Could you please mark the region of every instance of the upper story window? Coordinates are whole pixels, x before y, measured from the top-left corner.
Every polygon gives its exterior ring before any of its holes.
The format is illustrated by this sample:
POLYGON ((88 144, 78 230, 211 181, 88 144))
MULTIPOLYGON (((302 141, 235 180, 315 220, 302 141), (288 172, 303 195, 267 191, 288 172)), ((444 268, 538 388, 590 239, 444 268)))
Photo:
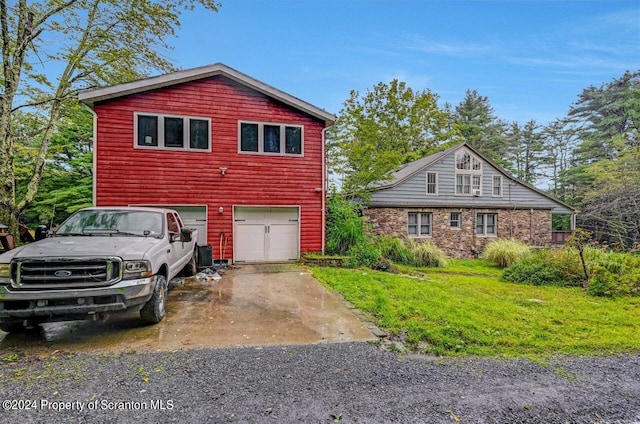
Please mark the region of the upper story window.
POLYGON ((495 176, 493 177, 492 190, 492 196, 495 197, 502 197, 502 176, 495 176))
POLYGON ((238 151, 242 153, 251 153, 281 155, 303 155, 304 140, 303 126, 297 125, 266 123, 252 122, 239 122, 239 142, 238 151))
POLYGON ((182 150, 211 151, 211 120, 208 118, 166 115, 147 113, 134 113, 134 132, 135 136, 134 147, 141 148, 182 150))
POLYGON ((464 149, 455 154, 455 168, 456 180, 455 193, 459 195, 469 195, 480 196, 482 193, 482 161, 464 149))
POLYGON ((482 163, 479 159, 472 155, 467 151, 463 150, 456 154, 456 169, 461 170, 465 170, 482 171, 482 163))
POLYGON ((426 193, 435 195, 438 194, 438 174, 434 172, 427 172, 426 175, 426 193))

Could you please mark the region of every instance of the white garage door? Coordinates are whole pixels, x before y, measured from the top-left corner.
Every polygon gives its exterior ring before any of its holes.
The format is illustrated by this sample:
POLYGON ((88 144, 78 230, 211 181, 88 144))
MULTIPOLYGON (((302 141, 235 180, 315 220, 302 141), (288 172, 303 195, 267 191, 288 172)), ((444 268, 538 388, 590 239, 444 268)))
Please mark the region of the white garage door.
POLYGON ((276 262, 295 261, 299 259, 299 207, 234 207, 234 262, 276 262))

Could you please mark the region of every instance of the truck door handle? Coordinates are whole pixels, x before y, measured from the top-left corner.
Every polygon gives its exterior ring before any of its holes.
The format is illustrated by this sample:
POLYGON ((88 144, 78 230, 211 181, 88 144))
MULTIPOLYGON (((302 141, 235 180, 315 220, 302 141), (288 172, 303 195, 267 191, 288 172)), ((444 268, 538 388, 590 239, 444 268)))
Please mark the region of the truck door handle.
POLYGON ((168 254, 171 253, 171 249, 167 249, 166 253, 168 254))

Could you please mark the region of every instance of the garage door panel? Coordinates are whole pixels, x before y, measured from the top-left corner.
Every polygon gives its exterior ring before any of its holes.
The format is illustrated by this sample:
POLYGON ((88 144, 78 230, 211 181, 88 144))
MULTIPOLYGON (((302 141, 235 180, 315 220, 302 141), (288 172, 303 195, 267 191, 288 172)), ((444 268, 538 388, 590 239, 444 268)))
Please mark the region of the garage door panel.
POLYGON ((179 214, 183 223, 186 228, 193 228, 198 230, 198 235, 197 244, 203 246, 208 244, 207 233, 207 210, 205 206, 177 205, 172 205, 168 204, 164 205, 158 205, 149 204, 139 206, 159 207, 163 207, 176 210, 179 214))
POLYGON ((253 223, 257 223, 264 224, 264 223, 268 216, 269 210, 268 208, 248 207, 236 208, 235 220, 241 222, 253 223))
POLYGON ((298 260, 298 229, 297 222, 293 225, 289 223, 281 225, 277 224, 271 224, 269 230, 269 259, 273 261, 284 260, 298 260))
POLYGON ((237 247, 236 258, 237 261, 245 261, 249 262, 258 261, 264 261, 265 255, 265 230, 263 224, 238 223, 236 226, 236 231, 235 238, 237 247))

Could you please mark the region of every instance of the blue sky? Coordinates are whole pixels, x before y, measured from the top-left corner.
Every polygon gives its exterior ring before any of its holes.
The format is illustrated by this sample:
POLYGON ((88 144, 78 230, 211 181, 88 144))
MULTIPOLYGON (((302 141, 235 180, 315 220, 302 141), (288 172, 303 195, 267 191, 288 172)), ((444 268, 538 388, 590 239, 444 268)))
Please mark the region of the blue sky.
POLYGON ((640 70, 640 3, 636 0, 503 1, 367 0, 221 0, 222 6, 217 14, 198 10, 183 14, 182 28, 174 42, 175 50, 168 53, 176 65, 184 69, 220 62, 335 114, 339 112, 351 90, 365 91, 376 84, 397 78, 417 90, 428 89, 439 96, 441 105, 447 102, 455 106, 462 100, 467 89, 477 89, 481 95, 488 97, 498 117, 523 123, 533 118, 543 124, 565 115, 583 89, 591 85, 599 86, 621 76, 627 70, 640 70))

